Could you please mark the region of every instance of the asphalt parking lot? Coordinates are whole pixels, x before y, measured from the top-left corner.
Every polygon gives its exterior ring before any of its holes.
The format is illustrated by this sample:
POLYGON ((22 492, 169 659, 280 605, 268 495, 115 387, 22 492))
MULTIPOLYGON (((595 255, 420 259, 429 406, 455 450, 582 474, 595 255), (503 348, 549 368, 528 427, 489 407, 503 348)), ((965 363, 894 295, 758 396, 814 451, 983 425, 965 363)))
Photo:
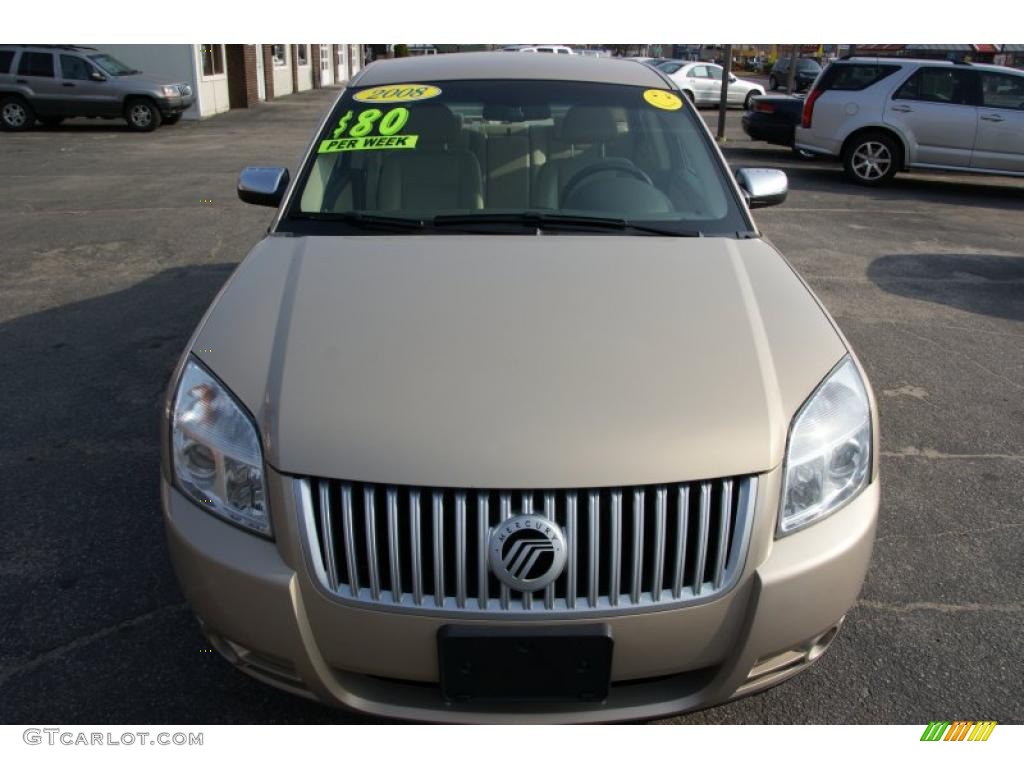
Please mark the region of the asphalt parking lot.
MULTIPOLYGON (((112 123, 72 120, 60 129, 0 135, 0 162, 6 182, 0 190, 0 475, 4 492, 0 518, 0 723, 356 722, 358 718, 275 691, 242 675, 209 651, 177 588, 166 553, 158 503, 158 405, 172 367, 211 298, 269 223, 270 210, 242 205, 233 193, 238 170, 249 163, 295 165, 333 91, 319 91, 140 136, 112 123)), ((790 173, 791 196, 785 205, 755 213, 765 233, 795 264, 840 323, 868 369, 881 409, 883 504, 874 560, 861 597, 831 651, 809 672, 764 694, 665 723, 924 723, 938 719, 1024 721, 1024 520, 1024 181, 969 176, 907 174, 882 191, 846 184, 836 163, 797 161, 786 149, 751 143, 739 130, 739 112, 731 111, 725 152, 731 164, 779 167, 790 173)))

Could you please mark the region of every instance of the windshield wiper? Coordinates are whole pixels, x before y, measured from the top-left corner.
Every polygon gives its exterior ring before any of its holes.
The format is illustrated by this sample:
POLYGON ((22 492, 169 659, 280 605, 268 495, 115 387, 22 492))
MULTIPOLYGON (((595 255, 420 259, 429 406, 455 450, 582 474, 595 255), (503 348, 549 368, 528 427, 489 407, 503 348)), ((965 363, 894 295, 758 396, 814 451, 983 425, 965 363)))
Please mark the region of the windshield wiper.
POLYGON ((340 222, 358 227, 401 230, 424 229, 425 221, 419 219, 378 215, 356 211, 339 212, 297 213, 294 217, 306 220, 336 222, 340 222))
POLYGON ((521 213, 486 213, 438 215, 432 221, 433 226, 440 227, 482 224, 495 224, 524 225, 540 229, 566 227, 571 228, 628 230, 660 235, 682 237, 699 237, 703 234, 698 231, 680 229, 670 226, 636 222, 621 218, 592 216, 531 211, 525 211, 521 213))

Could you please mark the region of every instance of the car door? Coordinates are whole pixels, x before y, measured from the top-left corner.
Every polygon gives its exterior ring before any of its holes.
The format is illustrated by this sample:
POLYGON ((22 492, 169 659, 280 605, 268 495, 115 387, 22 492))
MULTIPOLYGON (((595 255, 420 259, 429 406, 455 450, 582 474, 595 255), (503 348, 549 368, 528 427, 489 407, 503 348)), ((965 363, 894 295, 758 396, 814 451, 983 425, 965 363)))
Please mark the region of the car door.
POLYGON ((117 97, 105 76, 102 81, 93 79, 93 72, 100 74, 92 63, 79 56, 60 53, 59 62, 61 74, 60 81, 63 97, 61 101, 62 113, 67 116, 106 116, 117 113, 117 97))
MULTIPOLYGON (((715 65, 708 65, 708 82, 707 89, 709 101, 717 105, 721 100, 721 81, 724 70, 721 66, 715 65)), ((730 82, 730 88, 727 92, 727 103, 732 103, 734 100, 730 82)))
POLYGON ((975 73, 965 66, 924 66, 919 68, 898 87, 886 104, 884 112, 884 121, 898 130, 906 140, 909 164, 939 165, 962 168, 970 167, 978 124, 977 108, 973 103, 973 95, 976 86, 975 73))
POLYGON ((707 67, 704 65, 692 65, 685 73, 681 86, 693 93, 695 103, 699 104, 707 102, 709 97, 707 85, 708 79, 707 67))
POLYGON ((992 72, 980 72, 981 90, 981 101, 978 111, 977 133, 971 165, 979 169, 1024 173, 1024 76, 992 72))
POLYGON ((60 87, 56 78, 54 55, 49 52, 22 51, 17 67, 15 83, 29 89, 29 101, 36 114, 43 115, 60 115, 60 87))

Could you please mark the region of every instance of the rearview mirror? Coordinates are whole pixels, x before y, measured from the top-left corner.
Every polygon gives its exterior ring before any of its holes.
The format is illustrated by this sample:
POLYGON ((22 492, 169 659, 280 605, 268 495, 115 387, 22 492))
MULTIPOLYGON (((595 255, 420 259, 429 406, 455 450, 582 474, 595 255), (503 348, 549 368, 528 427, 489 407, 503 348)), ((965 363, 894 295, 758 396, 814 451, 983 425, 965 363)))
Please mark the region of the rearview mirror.
POLYGON ((278 167, 257 167, 251 166, 244 169, 240 174, 237 187, 237 193, 240 200, 247 203, 272 207, 277 207, 280 203, 288 186, 289 180, 289 173, 286 168, 278 167))
POLYGON ((780 204, 786 199, 788 192, 788 178, 784 172, 776 169, 760 168, 742 168, 736 171, 736 179, 751 209, 771 206, 780 204))

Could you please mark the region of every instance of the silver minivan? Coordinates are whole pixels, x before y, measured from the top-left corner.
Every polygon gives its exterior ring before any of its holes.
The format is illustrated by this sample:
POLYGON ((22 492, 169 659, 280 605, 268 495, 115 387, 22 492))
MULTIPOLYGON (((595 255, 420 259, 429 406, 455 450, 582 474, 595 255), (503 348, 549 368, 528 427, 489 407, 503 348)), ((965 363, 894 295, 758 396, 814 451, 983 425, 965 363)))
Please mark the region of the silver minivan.
POLYGON ((890 181, 899 170, 932 169, 1024 176, 1024 72, 1006 67, 928 60, 862 58, 856 57, 835 62, 821 74, 805 100, 801 125, 796 128, 795 144, 798 149, 841 159, 848 177, 861 184, 880 185, 890 181))

